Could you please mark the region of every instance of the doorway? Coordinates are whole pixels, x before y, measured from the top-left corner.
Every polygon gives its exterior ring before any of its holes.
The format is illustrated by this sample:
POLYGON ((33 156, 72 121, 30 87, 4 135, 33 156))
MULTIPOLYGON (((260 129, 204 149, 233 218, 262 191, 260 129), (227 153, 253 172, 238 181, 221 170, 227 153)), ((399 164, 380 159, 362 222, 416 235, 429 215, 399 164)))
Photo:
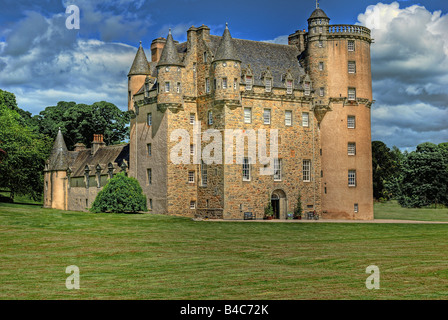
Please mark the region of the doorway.
POLYGON ((277 219, 286 219, 287 217, 287 202, 286 195, 284 191, 280 189, 278 189, 273 192, 271 196, 271 204, 273 208, 274 212, 274 218, 277 219))

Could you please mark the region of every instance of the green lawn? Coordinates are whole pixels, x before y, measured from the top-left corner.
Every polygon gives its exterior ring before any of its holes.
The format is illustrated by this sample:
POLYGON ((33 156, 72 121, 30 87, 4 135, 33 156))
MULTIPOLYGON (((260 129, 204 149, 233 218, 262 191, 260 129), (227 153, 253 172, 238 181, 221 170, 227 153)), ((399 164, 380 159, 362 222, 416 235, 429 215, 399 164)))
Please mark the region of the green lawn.
POLYGON ((391 201, 384 203, 375 203, 374 208, 374 213, 375 219, 386 219, 407 220, 430 221, 437 221, 448 222, 448 208, 439 209, 427 208, 418 209, 410 208, 403 208, 395 201, 391 201))
POLYGON ((0 203, 0 299, 292 299, 448 299, 448 225, 406 224, 303 223, 195 222, 187 218, 148 214, 138 215, 96 214, 43 209, 39 206, 0 203), (80 268, 81 281, 79 290, 69 290, 65 288, 66 268, 71 264, 80 268), (371 264, 380 268, 380 290, 369 290, 365 287, 366 269, 371 264))

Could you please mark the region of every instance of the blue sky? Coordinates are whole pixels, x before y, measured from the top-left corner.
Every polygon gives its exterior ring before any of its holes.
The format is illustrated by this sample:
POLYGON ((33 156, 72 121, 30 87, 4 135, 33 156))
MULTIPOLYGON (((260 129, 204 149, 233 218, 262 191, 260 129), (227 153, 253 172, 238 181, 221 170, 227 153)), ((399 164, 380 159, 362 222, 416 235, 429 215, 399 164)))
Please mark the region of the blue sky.
MULTIPOLYGON (((127 75, 140 40, 149 56, 148 48, 153 38, 167 35, 168 28, 172 28, 175 40, 186 41, 186 29, 192 26, 208 25, 212 34, 222 35, 226 21, 234 38, 286 43, 288 34, 307 27, 307 19, 315 7, 315 0, 278 1, 250 0, 243 1, 167 0, 109 0, 44 0, 40 1, 20 0, 0 0, 0 88, 15 93, 20 107, 35 114, 61 100, 88 103, 103 100, 112 102, 122 109, 126 109, 127 75), (77 5, 81 12, 80 30, 65 29, 65 8, 71 4, 77 5)), ((372 46, 373 95, 376 102, 372 109, 372 140, 383 140, 391 148, 394 144, 402 149, 413 149, 417 144, 427 141, 438 143, 448 140, 448 1, 442 0, 401 1, 343 0, 320 0, 320 6, 331 19, 330 24, 360 24, 371 28, 375 42, 372 46)))

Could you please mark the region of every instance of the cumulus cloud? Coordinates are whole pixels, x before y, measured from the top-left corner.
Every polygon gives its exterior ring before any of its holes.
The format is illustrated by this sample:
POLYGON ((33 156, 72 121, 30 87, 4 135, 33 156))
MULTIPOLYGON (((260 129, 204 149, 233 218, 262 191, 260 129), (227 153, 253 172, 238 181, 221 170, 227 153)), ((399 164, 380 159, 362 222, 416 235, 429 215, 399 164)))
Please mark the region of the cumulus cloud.
POLYGON ((372 138, 383 141, 390 146, 395 145, 403 149, 412 148, 422 142, 429 141, 436 143, 448 141, 448 72, 448 16, 440 11, 430 12, 425 7, 417 5, 401 8, 398 2, 388 4, 380 3, 367 7, 366 11, 358 16, 359 24, 366 26, 372 30, 372 37, 376 40, 371 49, 373 88, 374 97, 377 101, 372 110, 372 138))

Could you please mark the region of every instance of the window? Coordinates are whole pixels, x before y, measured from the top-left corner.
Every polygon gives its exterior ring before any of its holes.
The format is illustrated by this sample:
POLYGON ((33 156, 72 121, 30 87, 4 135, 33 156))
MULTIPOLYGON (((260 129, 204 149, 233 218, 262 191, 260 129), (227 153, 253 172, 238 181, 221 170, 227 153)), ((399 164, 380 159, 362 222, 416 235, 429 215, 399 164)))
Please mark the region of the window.
POLYGON ((349 61, 348 64, 348 73, 351 74, 355 74, 356 72, 356 62, 354 61, 349 61))
POLYGON ((281 169, 282 159, 275 158, 274 161, 274 180, 276 181, 280 181, 281 179, 281 169))
POLYGON ((190 124, 193 125, 195 124, 195 113, 190 113, 190 124))
POLYGON ((207 173, 207 164, 202 161, 201 162, 201 182, 202 186, 207 186, 207 178, 208 180, 207 173))
POLYGON ((152 171, 151 169, 147 169, 147 174, 148 184, 152 184, 152 171))
POLYGON ((323 41, 319 40, 318 45, 319 48, 323 48, 323 41))
POLYGON ((311 87, 310 82, 305 82, 304 85, 304 94, 306 95, 310 95, 311 87))
POLYGON ((147 115, 147 125, 150 126, 152 125, 152 115, 153 114, 149 113, 147 115))
POLYGON ((356 100, 356 88, 348 88, 348 100, 352 101, 356 100))
POLYGON ((223 89, 227 89, 227 78, 223 78, 222 81, 222 87, 223 89))
POLYGON ((319 27, 319 33, 323 33, 323 27, 319 27))
POLYGON ((350 142, 348 144, 348 155, 356 155, 356 143, 350 142))
POLYGON ((191 144, 190 147, 190 155, 194 155, 195 153, 195 151, 194 144, 191 144))
POLYGON ((246 76, 246 90, 252 90, 252 76, 246 76))
POLYGON ((243 181, 250 181, 250 167, 249 158, 244 158, 243 161, 242 167, 243 181))
POLYGON ((308 127, 309 125, 309 113, 305 112, 303 112, 302 115, 302 126, 304 127, 308 127))
POLYGON ((213 116, 212 111, 208 111, 208 124, 211 125, 213 124, 213 116))
POLYGON ((348 40, 348 51, 355 51, 355 41, 353 40, 348 40))
POLYGON ((355 187, 356 185, 356 170, 349 170, 348 173, 348 186, 351 187, 355 187))
POLYGON ((244 123, 251 123, 251 108, 244 108, 244 123))
POLYGON ((267 92, 271 92, 272 88, 272 80, 273 79, 269 78, 265 80, 265 91, 267 92))
POLYGON ((196 205, 196 201, 190 201, 190 209, 195 209, 196 205))
POLYGON ((355 116, 348 116, 347 119, 347 128, 351 128, 354 129, 355 127, 356 121, 355 116))
POLYGON ((207 63, 207 54, 208 53, 204 52, 203 57, 204 63, 207 63))
POLYGON ((265 124, 270 124, 271 120, 271 110, 269 109, 264 109, 263 118, 264 125, 265 124))
POLYGON ((152 146, 150 142, 148 145, 147 143, 147 150, 148 156, 151 156, 152 154, 152 146))
POLYGON ((234 82, 233 86, 234 90, 237 90, 237 85, 238 79, 236 78, 234 78, 234 82))
POLYGON ((358 203, 355 203, 354 206, 354 212, 357 213, 358 213, 359 209, 358 203))
POLYGON ((165 92, 170 92, 170 82, 165 82, 165 92))
POLYGON ((213 81, 213 88, 215 92, 217 88, 217 81, 215 78, 213 81))
POLYGON ((181 83, 179 82, 177 82, 176 91, 178 93, 182 92, 181 91, 181 83))
POLYGON ((287 94, 292 94, 293 88, 293 81, 291 80, 287 80, 287 94))
POLYGON ((206 83, 205 81, 206 90, 206 93, 210 93, 210 80, 211 79, 207 78, 205 79, 206 83))
POLYGON ((306 182, 310 182, 311 180, 310 175, 311 177, 311 160, 303 160, 303 181, 306 182))
POLYGON ((324 62, 319 62, 319 71, 323 71, 324 69, 324 62))
POLYGON ((320 87, 319 92, 319 94, 322 98, 325 94, 325 88, 324 87, 320 87))
POLYGON ((149 209, 152 210, 153 208, 153 206, 152 199, 149 199, 149 209))
POLYGON ((285 125, 287 126, 291 126, 292 124, 292 111, 285 111, 285 125))
POLYGON ((194 183, 195 181, 195 172, 193 171, 189 171, 188 174, 188 182, 190 183, 194 183))

